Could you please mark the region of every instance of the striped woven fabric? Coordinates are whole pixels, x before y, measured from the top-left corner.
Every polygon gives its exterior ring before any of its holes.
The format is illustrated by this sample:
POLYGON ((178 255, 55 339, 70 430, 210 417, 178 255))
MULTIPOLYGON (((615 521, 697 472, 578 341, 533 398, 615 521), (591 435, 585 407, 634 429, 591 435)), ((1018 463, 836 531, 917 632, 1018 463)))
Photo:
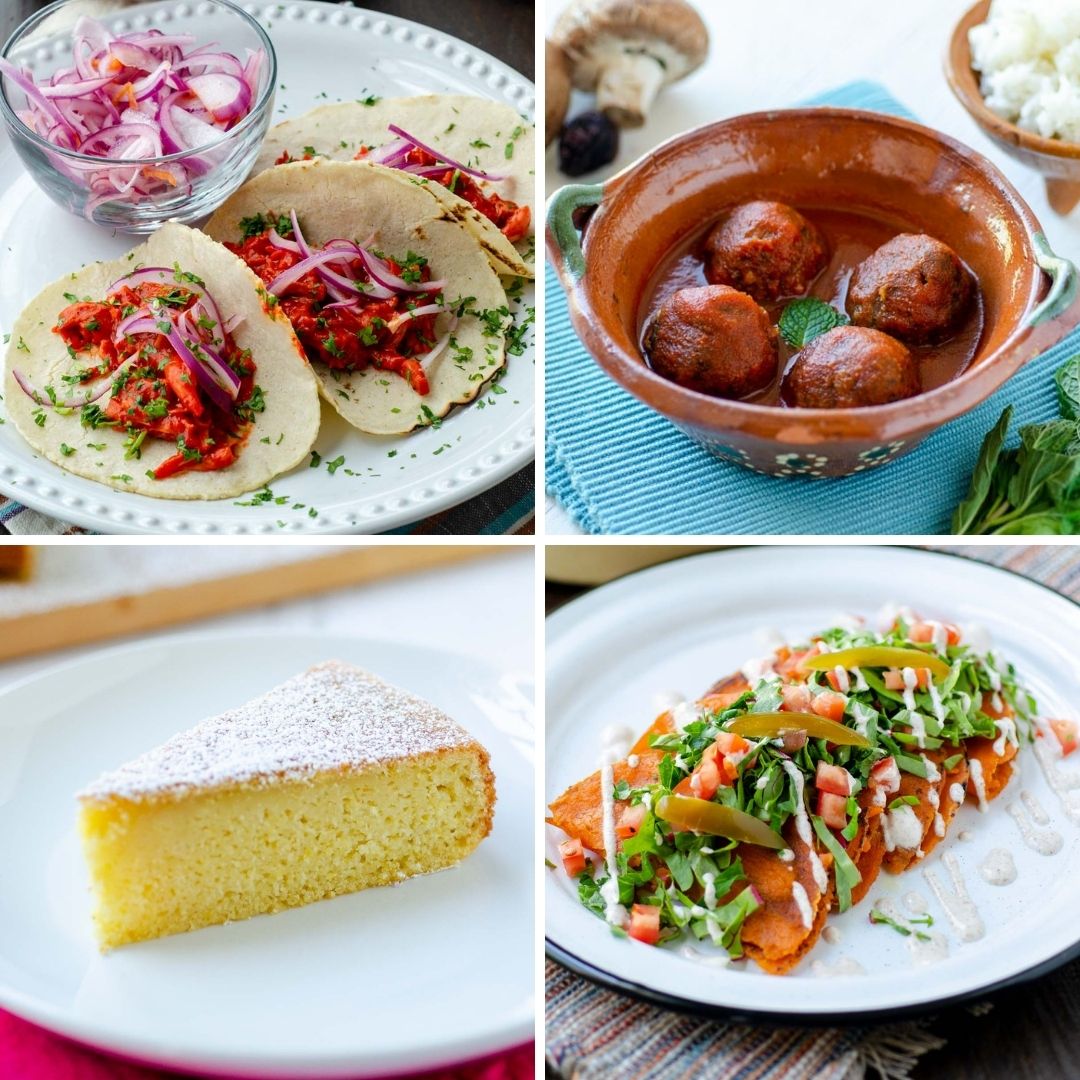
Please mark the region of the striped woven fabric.
MULTIPOLYGON (((944 1040, 927 1029, 932 1020, 894 1024, 881 1028, 812 1029, 754 1027, 678 1014, 602 989, 549 960, 546 969, 546 1052, 549 1068, 570 1080, 780 1080, 859 1080, 870 1071, 886 1080, 905 1080, 922 1054, 944 1045, 944 1040)), ((929 547, 989 563, 1026 576, 1080 602, 1080 548, 1075 546, 935 545, 929 547)), ((984 1002, 969 1009, 989 1025, 1000 1021, 985 1016, 992 1007, 984 1002)))

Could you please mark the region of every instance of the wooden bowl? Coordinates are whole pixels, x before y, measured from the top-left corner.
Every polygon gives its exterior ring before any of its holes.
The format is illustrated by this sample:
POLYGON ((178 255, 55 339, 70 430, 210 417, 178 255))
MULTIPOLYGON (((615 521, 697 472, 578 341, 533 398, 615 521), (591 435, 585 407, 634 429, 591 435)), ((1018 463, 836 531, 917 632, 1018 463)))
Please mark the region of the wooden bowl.
POLYGON ((1075 267, 1052 254, 1030 209, 991 163, 962 144, 922 126, 881 114, 848 109, 808 108, 745 115, 707 125, 673 138, 601 185, 573 185, 556 192, 548 203, 548 245, 553 264, 567 292, 573 325, 591 355, 612 378, 715 455, 771 475, 837 476, 876 467, 912 449, 926 434, 975 407, 1005 383, 1027 361, 1054 343, 1078 320, 1075 267), (899 222, 910 231, 929 233, 950 245, 976 274, 984 302, 984 329, 970 366, 954 380, 915 397, 882 406, 836 409, 785 408, 712 397, 684 388, 654 373, 645 362, 638 343, 641 309, 654 270, 685 239, 731 205, 752 199, 778 199, 798 206, 848 209, 899 222), (594 207, 582 238, 574 221, 594 207))
POLYGON ((1080 201, 1080 144, 1047 138, 1021 129, 993 113, 986 105, 980 89, 979 78, 971 65, 971 54, 968 35, 972 28, 986 21, 991 0, 979 0, 963 17, 954 30, 946 57, 945 69, 948 82, 956 97, 988 137, 1005 152, 1043 175, 1049 204, 1061 215, 1068 214, 1080 201))

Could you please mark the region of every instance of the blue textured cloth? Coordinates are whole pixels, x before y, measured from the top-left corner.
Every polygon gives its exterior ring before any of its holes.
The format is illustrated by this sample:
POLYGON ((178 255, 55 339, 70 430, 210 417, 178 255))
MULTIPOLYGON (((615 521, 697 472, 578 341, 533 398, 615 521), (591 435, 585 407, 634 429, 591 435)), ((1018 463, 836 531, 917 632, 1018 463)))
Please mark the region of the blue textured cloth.
MULTIPOLYGON (((914 451, 882 468, 845 478, 810 479, 766 477, 714 458, 611 380, 584 350, 569 321, 566 298, 552 271, 548 271, 546 291, 546 472, 548 489, 586 532, 613 534, 834 534, 936 534, 949 532, 952 509, 964 497, 983 438, 1009 402, 1015 406, 1014 426, 1053 419, 1058 413, 1052 374, 1063 361, 1080 349, 1080 329, 1022 368, 1002 389, 975 409, 931 434, 914 451)), ((810 104, 856 107, 911 117, 909 113, 878 84, 859 81, 814 99, 810 104)))

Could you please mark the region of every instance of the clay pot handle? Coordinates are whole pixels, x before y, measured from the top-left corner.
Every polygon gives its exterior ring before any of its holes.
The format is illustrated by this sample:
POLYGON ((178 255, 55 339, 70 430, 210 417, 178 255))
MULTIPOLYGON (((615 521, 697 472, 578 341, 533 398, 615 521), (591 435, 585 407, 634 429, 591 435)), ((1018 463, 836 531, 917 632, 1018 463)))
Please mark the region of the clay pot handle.
POLYGON ((1025 321, 1025 326, 1032 327, 1058 319, 1070 306, 1077 296, 1078 286, 1077 268, 1071 261, 1057 255, 1051 250, 1044 234, 1039 233, 1034 236, 1036 260, 1041 268, 1051 278, 1051 287, 1043 301, 1032 310, 1025 321))
POLYGON ((554 267, 567 291, 575 287, 585 273, 585 262, 579 232, 574 222, 574 213, 582 207, 594 207, 600 204, 604 193, 603 185, 567 185, 556 191, 549 201, 547 209, 547 228, 548 244, 554 267))

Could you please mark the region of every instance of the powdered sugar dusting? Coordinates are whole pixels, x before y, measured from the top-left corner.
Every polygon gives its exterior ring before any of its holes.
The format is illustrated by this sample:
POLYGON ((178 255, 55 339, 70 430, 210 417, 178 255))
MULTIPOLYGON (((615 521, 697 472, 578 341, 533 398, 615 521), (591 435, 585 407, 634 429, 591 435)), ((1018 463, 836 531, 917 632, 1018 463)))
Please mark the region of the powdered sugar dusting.
POLYGON ((181 795, 194 790, 281 779, 302 779, 326 770, 363 766, 475 744, 468 733, 434 706, 352 665, 331 661, 315 666, 243 706, 205 720, 149 752, 98 779, 78 795, 88 800, 118 797, 140 800, 162 795, 181 795))

